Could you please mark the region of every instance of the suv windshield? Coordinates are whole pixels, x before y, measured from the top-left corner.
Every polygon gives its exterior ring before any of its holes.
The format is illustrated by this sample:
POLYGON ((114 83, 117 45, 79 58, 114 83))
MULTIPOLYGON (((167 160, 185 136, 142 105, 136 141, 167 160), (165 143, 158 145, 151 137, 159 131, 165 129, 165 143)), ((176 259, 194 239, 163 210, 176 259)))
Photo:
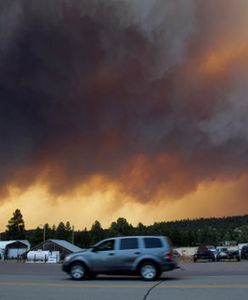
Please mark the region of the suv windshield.
POLYGON ((105 241, 101 243, 94 248, 96 252, 97 251, 110 251, 114 249, 115 240, 108 240, 106 241, 105 241))

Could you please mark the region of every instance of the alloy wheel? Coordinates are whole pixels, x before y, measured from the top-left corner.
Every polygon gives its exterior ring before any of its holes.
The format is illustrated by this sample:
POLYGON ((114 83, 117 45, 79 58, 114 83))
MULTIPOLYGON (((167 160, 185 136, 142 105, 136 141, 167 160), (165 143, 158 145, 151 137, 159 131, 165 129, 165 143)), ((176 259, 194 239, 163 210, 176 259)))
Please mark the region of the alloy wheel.
POLYGON ((80 264, 75 264, 77 265, 73 265, 70 272, 71 277, 75 280, 79 280, 84 278, 85 276, 85 268, 84 266, 80 264))
POLYGON ((140 274, 143 279, 146 280, 152 280, 156 278, 158 273, 156 267, 153 263, 146 263, 144 264, 143 264, 140 270, 140 274))

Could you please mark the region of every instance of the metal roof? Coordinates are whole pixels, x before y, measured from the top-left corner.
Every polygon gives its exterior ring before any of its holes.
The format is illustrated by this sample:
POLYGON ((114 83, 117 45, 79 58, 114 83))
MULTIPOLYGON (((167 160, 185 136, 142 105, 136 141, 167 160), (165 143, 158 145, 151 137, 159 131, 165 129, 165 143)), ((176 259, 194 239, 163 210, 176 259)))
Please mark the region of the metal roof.
POLYGON ((70 250, 68 251, 75 252, 81 251, 84 250, 80 248, 69 242, 64 240, 54 239, 50 239, 47 241, 50 241, 64 248, 70 250))
POLYGON ((19 242, 27 246, 28 249, 30 249, 30 244, 28 240, 10 240, 8 241, 0 241, 0 249, 5 249, 6 247, 7 246, 14 243, 19 242))

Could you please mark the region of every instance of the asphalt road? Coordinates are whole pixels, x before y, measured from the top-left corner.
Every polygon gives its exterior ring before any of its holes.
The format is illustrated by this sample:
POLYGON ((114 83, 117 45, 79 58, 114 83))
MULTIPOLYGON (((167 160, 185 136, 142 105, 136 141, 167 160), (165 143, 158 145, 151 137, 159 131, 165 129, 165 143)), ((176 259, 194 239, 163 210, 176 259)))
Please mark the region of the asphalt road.
POLYGON ((246 299, 248 291, 248 261, 241 262, 191 263, 180 264, 183 270, 177 270, 163 274, 160 281, 150 282, 141 281, 138 277, 108 276, 100 276, 96 279, 77 282, 70 280, 68 276, 61 271, 61 266, 52 264, 40 264, 0 263, 0 300, 10 300, 14 299, 33 300, 43 300, 47 299, 62 300, 78 300, 94 300, 98 299, 105 300, 145 300, 181 299, 185 300, 192 299, 202 300, 211 299, 225 300, 246 299))

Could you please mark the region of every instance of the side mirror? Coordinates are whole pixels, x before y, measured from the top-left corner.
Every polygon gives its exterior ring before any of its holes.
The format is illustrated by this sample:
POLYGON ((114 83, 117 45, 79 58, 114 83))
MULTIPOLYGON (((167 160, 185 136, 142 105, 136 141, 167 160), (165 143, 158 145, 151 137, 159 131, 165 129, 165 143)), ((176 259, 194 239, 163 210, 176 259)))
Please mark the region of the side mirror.
POLYGON ((92 252, 97 252, 98 250, 98 248, 94 246, 93 245, 92 252))

